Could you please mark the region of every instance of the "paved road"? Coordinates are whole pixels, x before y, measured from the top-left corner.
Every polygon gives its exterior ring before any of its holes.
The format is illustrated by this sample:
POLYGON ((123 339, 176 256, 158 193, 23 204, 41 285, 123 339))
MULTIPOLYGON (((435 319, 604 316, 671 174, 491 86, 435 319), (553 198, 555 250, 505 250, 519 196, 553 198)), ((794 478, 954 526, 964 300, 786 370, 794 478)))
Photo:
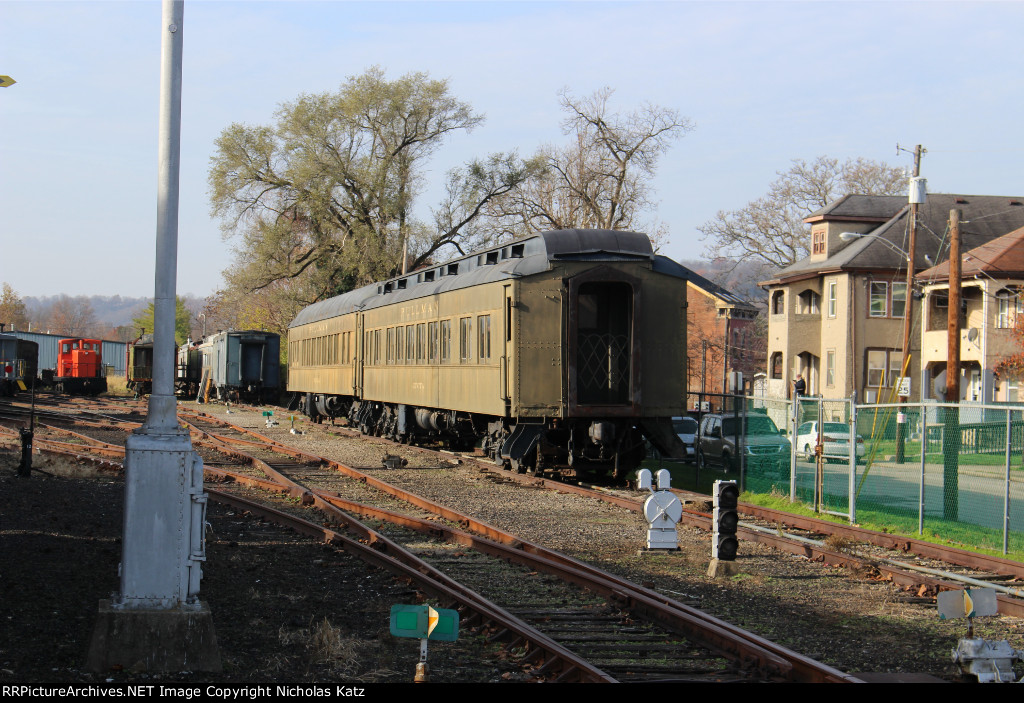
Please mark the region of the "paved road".
MULTIPOLYGON (((1002 530, 1003 522, 1005 476, 1003 467, 963 466, 959 473, 958 508, 960 521, 1002 530)), ((919 462, 899 464, 884 461, 873 463, 858 495, 858 503, 883 503, 890 510, 916 516, 918 511, 921 470, 919 462)), ((925 467, 925 522, 930 517, 943 517, 943 464, 928 463, 925 467)), ((1012 471, 1010 483, 1010 530, 1024 531, 1024 475, 1019 471, 1012 471)), ((848 465, 836 463, 825 466, 825 493, 845 503, 849 485, 848 465)), ((798 490, 810 491, 813 485, 814 462, 798 461, 798 490)), ((858 465, 857 483, 863 478, 864 466, 858 465)))

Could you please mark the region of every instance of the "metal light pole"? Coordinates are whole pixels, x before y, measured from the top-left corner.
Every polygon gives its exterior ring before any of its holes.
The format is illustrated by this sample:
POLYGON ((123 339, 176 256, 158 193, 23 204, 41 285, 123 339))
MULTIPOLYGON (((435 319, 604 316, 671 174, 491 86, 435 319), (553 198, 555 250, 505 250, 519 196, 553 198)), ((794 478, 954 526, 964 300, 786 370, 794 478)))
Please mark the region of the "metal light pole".
MULTIPOLYGON (((904 319, 904 340, 901 365, 905 373, 909 373, 910 367, 909 357, 912 329, 913 289, 915 271, 914 267, 919 204, 923 203, 923 189, 917 190, 920 174, 920 163, 923 150, 921 145, 916 145, 914 155, 914 174, 909 191, 911 214, 908 248, 908 262, 904 319)), ((905 410, 901 406, 897 419, 897 463, 903 463, 905 459, 905 450, 907 418, 905 410)), ((908 395, 900 395, 900 403, 909 402, 909 388, 908 395)))
POLYGON ((188 433, 178 426, 174 388, 177 235, 184 0, 163 0, 158 161, 158 188, 154 314, 153 387, 145 423, 126 441, 124 522, 119 592, 111 601, 102 601, 89 655, 90 669, 107 672, 112 666, 148 671, 221 670, 210 610, 198 600, 201 569, 205 556, 204 536, 206 496, 202 488, 203 468, 198 454, 193 451, 188 433))

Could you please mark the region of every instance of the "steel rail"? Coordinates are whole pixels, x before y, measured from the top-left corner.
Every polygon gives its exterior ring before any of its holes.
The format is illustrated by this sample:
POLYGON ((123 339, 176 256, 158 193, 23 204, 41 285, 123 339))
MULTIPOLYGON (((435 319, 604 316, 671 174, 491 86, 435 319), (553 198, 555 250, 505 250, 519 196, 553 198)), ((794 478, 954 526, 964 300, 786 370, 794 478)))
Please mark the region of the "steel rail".
POLYGON ((859 527, 844 525, 814 518, 795 515, 781 511, 740 502, 739 511, 772 522, 782 523, 798 529, 827 534, 833 534, 869 543, 873 545, 898 551, 907 552, 957 565, 1011 576, 1015 578, 1024 579, 1024 563, 1005 558, 977 553, 958 548, 940 545, 909 537, 880 532, 859 527))
MULTIPOLYGON (((786 676, 791 669, 794 680, 809 681, 859 681, 853 677, 794 652, 662 595, 553 551, 519 539, 493 526, 430 501, 330 459, 290 448, 288 455, 303 458, 312 463, 321 463, 409 503, 486 535, 518 546, 514 553, 501 550, 503 554, 528 553, 541 560, 534 563, 539 567, 546 566, 564 578, 607 595, 613 595, 630 606, 637 614, 719 651, 726 652, 744 662, 756 661, 759 668, 786 676)), ((292 495, 304 495, 309 489, 283 476, 281 481, 287 484, 292 495)), ((228 442, 250 444, 248 440, 218 437, 228 442)), ((312 493, 318 506, 323 499, 316 490, 312 493)), ((251 430, 245 433, 266 439, 251 430)), ((234 426, 217 418, 220 423, 234 426)))
MULTIPOLYGON (((533 569, 546 572, 616 601, 628 610, 686 637, 695 643, 712 650, 733 661, 738 661, 740 669, 761 671, 761 677, 794 680, 792 658, 778 654, 753 642, 750 633, 723 622, 719 628, 709 623, 706 615, 675 612, 658 601, 659 594, 644 595, 639 587, 566 556, 517 540, 495 528, 490 529, 516 544, 507 545, 435 522, 347 500, 331 493, 313 490, 314 505, 362 536, 370 546, 383 545, 391 553, 397 549, 393 542, 342 511, 358 514, 388 522, 468 547, 490 556, 526 565, 533 569), (527 551, 524 546, 533 547, 534 551, 527 551)), ((283 492, 293 492, 297 484, 286 477, 284 485, 218 470, 223 477, 235 478, 248 485, 283 492)), ((806 680, 834 680, 817 676, 806 680)))
POLYGON ((555 682, 575 681, 615 683, 615 679, 576 655, 534 628, 481 596, 463 586, 379 533, 370 544, 364 544, 325 527, 222 491, 206 489, 211 498, 221 503, 246 510, 310 536, 335 544, 369 562, 416 583, 418 587, 437 597, 461 604, 482 618, 503 628, 503 634, 528 642, 545 654, 545 662, 537 671, 543 675, 555 671, 555 682))

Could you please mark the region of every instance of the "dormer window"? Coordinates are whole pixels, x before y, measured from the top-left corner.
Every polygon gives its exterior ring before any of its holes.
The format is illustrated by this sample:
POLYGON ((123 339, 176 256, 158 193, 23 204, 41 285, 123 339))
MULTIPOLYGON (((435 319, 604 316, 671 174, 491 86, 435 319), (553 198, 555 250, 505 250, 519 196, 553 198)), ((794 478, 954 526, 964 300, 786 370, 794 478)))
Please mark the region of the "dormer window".
POLYGON ((826 234, 827 230, 824 228, 815 228, 812 232, 812 255, 824 255, 826 252, 826 234))

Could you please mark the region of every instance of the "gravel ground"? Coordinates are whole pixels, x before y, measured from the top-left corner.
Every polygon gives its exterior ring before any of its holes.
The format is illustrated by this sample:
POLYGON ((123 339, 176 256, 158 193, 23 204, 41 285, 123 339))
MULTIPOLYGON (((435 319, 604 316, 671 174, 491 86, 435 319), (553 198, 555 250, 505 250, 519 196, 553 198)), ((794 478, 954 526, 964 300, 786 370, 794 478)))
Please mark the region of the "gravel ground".
MULTIPOLYGON (((477 468, 375 440, 351 440, 328 428, 297 425, 307 433, 293 436, 285 426, 267 430, 260 414, 236 409, 226 418, 298 447, 359 467, 380 467, 384 453, 403 455, 410 463, 401 470, 372 469, 372 474, 529 539, 596 564, 848 672, 926 673, 951 680, 956 673, 949 654, 966 629, 965 622, 938 620, 933 600, 905 592, 866 573, 853 573, 743 542, 737 576, 718 580, 707 577, 710 535, 681 526, 678 553, 643 553, 646 526, 639 514, 587 498, 519 487, 477 468)), ((268 526, 225 514, 214 521, 202 597, 211 604, 226 671, 208 680, 253 681, 312 681, 324 674, 364 681, 408 681, 416 652, 387 635, 387 611, 391 603, 412 601, 409 589, 319 544, 295 550, 292 539, 268 526), (315 630, 325 620, 351 655, 332 658, 317 652, 315 630)), ((0 681, 92 681, 81 669, 98 601, 117 588, 116 569, 119 553, 121 483, 109 477, 15 479, 12 472, 18 457, 0 451, 0 524, 6 565, 0 571, 0 681)), ((485 661, 452 647, 435 669, 436 680, 500 681, 518 678, 512 664, 495 653, 485 661)), ((1008 639, 1014 648, 1024 648, 1024 623, 1012 617, 980 618, 974 627, 978 636, 1008 639)), ((216 415, 226 415, 222 405, 199 408, 216 415)))

